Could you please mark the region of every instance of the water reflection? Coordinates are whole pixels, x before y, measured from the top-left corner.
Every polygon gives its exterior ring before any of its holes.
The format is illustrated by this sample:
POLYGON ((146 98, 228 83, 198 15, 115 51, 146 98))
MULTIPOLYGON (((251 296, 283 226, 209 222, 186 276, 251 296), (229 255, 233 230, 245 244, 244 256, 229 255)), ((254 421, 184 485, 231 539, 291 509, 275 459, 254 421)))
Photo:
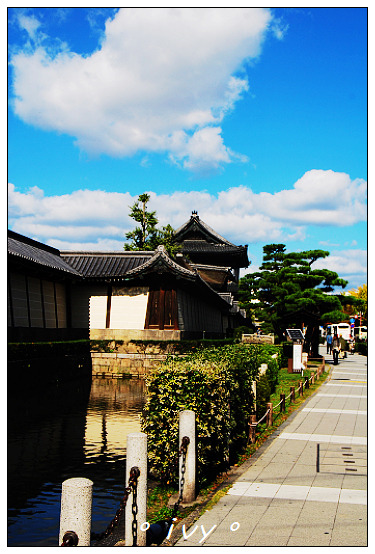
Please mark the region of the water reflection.
MULTIPOLYGON (((27 421, 22 425, 14 421, 12 413, 22 410, 22 404, 17 408, 17 402, 12 400, 8 416, 11 421, 8 431, 8 546, 57 546, 59 527, 61 484, 65 479, 72 477, 87 477, 94 482, 92 531, 103 531, 113 516, 123 495, 125 475, 126 438, 128 433, 140 431, 139 415, 145 402, 145 383, 141 380, 126 381, 93 379, 89 399, 82 391, 73 407, 56 410, 43 417, 39 408, 36 417, 29 406, 27 421)), ((40 398, 37 405, 40 409, 40 398)))

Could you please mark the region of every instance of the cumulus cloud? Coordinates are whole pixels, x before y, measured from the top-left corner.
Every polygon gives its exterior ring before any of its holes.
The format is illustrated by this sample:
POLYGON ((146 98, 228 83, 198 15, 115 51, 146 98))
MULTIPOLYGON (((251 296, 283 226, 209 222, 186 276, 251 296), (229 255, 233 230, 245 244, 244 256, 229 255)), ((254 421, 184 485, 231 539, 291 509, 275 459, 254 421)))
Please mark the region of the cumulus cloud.
POLYGON ((340 226, 352 225, 356 222, 366 220, 367 214, 366 202, 367 194, 367 183, 362 179, 351 180, 348 174, 327 170, 309 170, 302 178, 297 181, 292 189, 280 191, 274 194, 264 192, 259 194, 259 201, 264 202, 267 207, 267 213, 273 213, 275 218, 282 220, 288 219, 295 224, 335 225, 340 226))
POLYGON ((326 269, 337 272, 341 276, 344 278, 351 277, 354 275, 362 275, 366 273, 367 269, 367 251, 360 249, 350 249, 348 250, 335 250, 331 252, 329 257, 319 260, 313 264, 313 267, 317 269, 326 269))
POLYGON ((90 55, 83 56, 70 51, 65 43, 52 50, 45 35, 38 37, 39 25, 34 16, 18 21, 34 40, 34 48, 30 51, 30 46, 13 54, 10 61, 14 71, 13 92, 13 109, 22 120, 43 129, 52 130, 76 137, 76 143, 80 149, 94 155, 106 154, 117 157, 128 156, 140 151, 166 152, 174 162, 191 171, 197 171, 220 167, 235 160, 246 161, 246 156, 236 155, 222 141, 220 122, 249 88, 247 78, 240 73, 245 61, 259 57, 262 44, 273 20, 269 8, 121 8, 112 19, 107 20, 104 34, 96 51, 90 55))
MULTIPOLYGON (((219 192, 216 196, 204 191, 176 192, 169 194, 157 194, 152 191, 145 191, 151 196, 149 208, 157 211, 160 225, 170 224, 176 229, 189 218, 192 210, 197 210, 202 220, 233 242, 242 244, 297 241, 305 238, 307 225, 330 225, 337 226, 350 225, 366 220, 366 183, 359 179, 351 180, 347 174, 313 170, 304 175, 292 188, 274 193, 254 193, 250 188, 242 186, 219 192)), ((63 241, 66 245, 70 242, 82 245, 82 249, 91 248, 96 250, 101 248, 102 241, 109 240, 122 246, 125 233, 134 228, 134 221, 128 216, 129 208, 137 198, 127 193, 108 192, 99 190, 78 190, 70 194, 46 196, 40 188, 34 187, 25 193, 20 193, 13 184, 9 184, 8 194, 10 226, 15 231, 46 242, 63 241)), ((330 257, 330 264, 335 259, 330 257)))

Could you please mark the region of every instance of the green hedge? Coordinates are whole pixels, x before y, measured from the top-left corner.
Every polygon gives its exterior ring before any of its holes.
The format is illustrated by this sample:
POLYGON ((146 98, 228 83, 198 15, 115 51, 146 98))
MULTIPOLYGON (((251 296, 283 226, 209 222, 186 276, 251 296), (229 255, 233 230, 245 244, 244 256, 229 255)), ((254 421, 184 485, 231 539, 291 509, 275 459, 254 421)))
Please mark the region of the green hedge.
POLYGON ((171 353, 178 354, 187 354, 195 350, 207 348, 218 348, 227 345, 231 345, 235 342, 233 338, 228 338, 224 339, 205 339, 183 340, 141 340, 133 339, 129 342, 145 350, 149 347, 156 346, 171 353))
POLYGON ((89 354, 90 340, 76 340, 74 341, 39 342, 31 343, 8 343, 8 360, 11 361, 40 358, 63 356, 67 355, 80 356, 89 354))
POLYGON ((142 429, 148 436, 149 463, 153 473, 159 477, 168 468, 178 452, 178 420, 180 411, 189 409, 195 411, 197 426, 197 475, 200 486, 222 471, 226 470, 247 443, 249 417, 253 408, 252 381, 257 379, 261 362, 271 365, 273 361, 263 345, 247 345, 239 344, 212 349, 203 349, 178 359, 170 357, 161 367, 153 370, 146 380, 148 389, 147 402, 141 418, 142 429))
POLYGON ((357 352, 363 355, 367 356, 368 354, 368 346, 367 341, 356 341, 355 344, 355 352, 357 352))

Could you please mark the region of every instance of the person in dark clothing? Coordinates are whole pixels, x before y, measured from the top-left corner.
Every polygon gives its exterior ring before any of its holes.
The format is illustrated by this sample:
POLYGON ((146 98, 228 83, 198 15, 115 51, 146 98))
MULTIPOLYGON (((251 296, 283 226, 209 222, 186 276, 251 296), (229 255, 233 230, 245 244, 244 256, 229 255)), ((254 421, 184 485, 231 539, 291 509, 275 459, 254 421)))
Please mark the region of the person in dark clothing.
POLYGON ((332 348, 332 335, 328 333, 326 341, 327 343, 327 354, 331 354, 332 348))
POLYGON ((332 343, 333 359, 334 366, 338 364, 338 360, 339 354, 341 348, 340 341, 337 335, 338 334, 335 334, 332 343))

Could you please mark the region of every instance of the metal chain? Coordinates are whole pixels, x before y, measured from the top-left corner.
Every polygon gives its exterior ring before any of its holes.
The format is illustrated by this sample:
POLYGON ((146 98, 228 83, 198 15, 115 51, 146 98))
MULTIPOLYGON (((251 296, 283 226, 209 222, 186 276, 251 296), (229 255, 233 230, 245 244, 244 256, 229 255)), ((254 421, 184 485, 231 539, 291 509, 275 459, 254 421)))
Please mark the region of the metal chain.
POLYGON ((113 531, 115 527, 119 522, 120 518, 124 511, 128 498, 132 491, 136 490, 137 480, 140 474, 140 471, 138 467, 135 466, 130 469, 130 475, 128 485, 125 489, 125 493, 120 503, 120 508, 116 512, 115 516, 112 520, 108 526, 105 531, 99 534, 95 533, 91 533, 91 540, 99 541, 109 536, 113 531))
POLYGON ((180 487, 179 485, 180 490, 178 499, 174 506, 171 518, 175 517, 177 513, 178 509, 183 497, 183 490, 185 481, 186 463, 187 447, 190 442, 190 438, 185 435, 182 439, 182 443, 178 455, 179 458, 182 453, 181 477, 180 482, 180 487))
POLYGON ((132 513, 133 515, 132 528, 133 546, 137 546, 137 515, 138 511, 137 500, 137 478, 136 478, 132 485, 133 492, 132 513))

